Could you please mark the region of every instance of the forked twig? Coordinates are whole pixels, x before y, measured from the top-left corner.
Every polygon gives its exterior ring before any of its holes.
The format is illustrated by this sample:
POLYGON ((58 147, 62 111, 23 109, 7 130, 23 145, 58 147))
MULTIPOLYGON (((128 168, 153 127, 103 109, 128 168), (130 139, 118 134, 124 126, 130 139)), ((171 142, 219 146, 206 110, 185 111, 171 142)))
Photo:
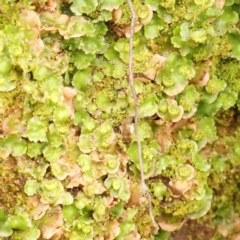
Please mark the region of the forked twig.
POLYGON ((131 89, 132 94, 134 101, 135 110, 134 123, 134 130, 137 142, 138 148, 138 155, 140 167, 141 181, 142 187, 145 194, 147 195, 149 204, 149 214, 152 222, 155 227, 157 226, 157 225, 152 212, 152 201, 151 196, 149 192, 149 190, 145 182, 144 172, 143 170, 142 149, 141 142, 139 137, 138 128, 138 119, 139 115, 138 100, 136 92, 134 85, 133 70, 132 71, 133 51, 133 41, 134 29, 134 25, 136 18, 136 16, 131 0, 126 0, 128 1, 128 5, 130 9, 132 15, 131 22, 130 30, 129 47, 129 62, 128 66, 129 74, 129 82, 131 89))

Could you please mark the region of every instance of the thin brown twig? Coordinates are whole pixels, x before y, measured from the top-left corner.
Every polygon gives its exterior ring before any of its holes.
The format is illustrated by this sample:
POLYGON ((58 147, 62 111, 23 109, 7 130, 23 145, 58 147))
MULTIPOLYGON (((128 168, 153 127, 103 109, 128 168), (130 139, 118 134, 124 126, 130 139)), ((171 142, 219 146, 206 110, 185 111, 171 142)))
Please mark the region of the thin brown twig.
POLYGON ((139 137, 138 128, 139 108, 138 100, 136 92, 134 85, 133 70, 132 66, 133 56, 133 41, 134 29, 134 25, 136 18, 136 16, 131 0, 127 0, 132 15, 131 22, 130 30, 129 47, 129 62, 128 66, 129 74, 129 82, 131 89, 132 94, 134 101, 135 110, 134 123, 134 130, 137 142, 138 148, 138 155, 140 167, 141 180, 141 184, 144 192, 147 196, 149 204, 149 212, 150 218, 154 226, 157 227, 157 225, 152 212, 152 201, 151 196, 149 192, 149 190, 145 182, 144 172, 143 169, 142 148, 141 141, 139 137))

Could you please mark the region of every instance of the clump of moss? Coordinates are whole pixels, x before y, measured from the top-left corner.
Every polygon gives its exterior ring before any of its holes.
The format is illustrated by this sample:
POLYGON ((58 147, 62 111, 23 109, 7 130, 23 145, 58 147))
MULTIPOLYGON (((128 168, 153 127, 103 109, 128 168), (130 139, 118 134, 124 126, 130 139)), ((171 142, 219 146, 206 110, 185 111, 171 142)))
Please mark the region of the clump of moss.
POLYGON ((198 202, 195 200, 191 201, 187 200, 181 200, 172 204, 172 206, 165 208, 164 211, 168 214, 172 214, 174 216, 180 216, 184 217, 186 214, 197 211, 199 209, 198 202))
POLYGON ((4 160, 0 160, 0 207, 2 207, 7 213, 12 214, 14 211, 16 206, 25 204, 27 198, 26 197, 23 190, 26 179, 24 175, 19 172, 16 164, 16 160, 12 157, 10 157, 4 160))
POLYGON ((3 110, 1 111, 0 112, 0 124, 1 122, 1 121, 12 113, 21 111, 23 108, 24 101, 25 95, 21 90, 22 87, 19 85, 17 85, 17 87, 11 91, 7 92, 0 92, 0 110, 3 110))
POLYGON ((219 78, 225 81, 230 89, 238 93, 240 93, 240 68, 239 61, 234 59, 229 59, 222 59, 216 67, 216 75, 220 77, 219 78))

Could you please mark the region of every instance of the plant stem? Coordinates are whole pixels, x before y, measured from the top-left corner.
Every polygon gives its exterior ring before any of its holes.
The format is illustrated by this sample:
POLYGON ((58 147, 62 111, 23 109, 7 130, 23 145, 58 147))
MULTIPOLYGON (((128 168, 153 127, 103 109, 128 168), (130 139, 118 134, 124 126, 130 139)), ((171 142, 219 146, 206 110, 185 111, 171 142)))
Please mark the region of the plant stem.
POLYGON ((136 91, 134 85, 133 70, 132 66, 133 56, 133 43, 134 29, 134 25, 136 18, 136 16, 131 0, 128 0, 128 5, 131 11, 132 16, 131 21, 130 31, 129 46, 129 62, 128 66, 129 74, 129 82, 131 89, 132 94, 134 101, 135 110, 134 123, 134 130, 137 142, 138 148, 138 155, 140 167, 141 181, 142 187, 144 192, 147 196, 149 204, 149 212, 150 218, 154 226, 157 227, 157 224, 154 218, 152 211, 152 201, 151 196, 149 192, 149 190, 145 182, 144 172, 143 169, 142 148, 141 141, 139 137, 138 129, 139 109, 139 105, 137 96, 136 91))

